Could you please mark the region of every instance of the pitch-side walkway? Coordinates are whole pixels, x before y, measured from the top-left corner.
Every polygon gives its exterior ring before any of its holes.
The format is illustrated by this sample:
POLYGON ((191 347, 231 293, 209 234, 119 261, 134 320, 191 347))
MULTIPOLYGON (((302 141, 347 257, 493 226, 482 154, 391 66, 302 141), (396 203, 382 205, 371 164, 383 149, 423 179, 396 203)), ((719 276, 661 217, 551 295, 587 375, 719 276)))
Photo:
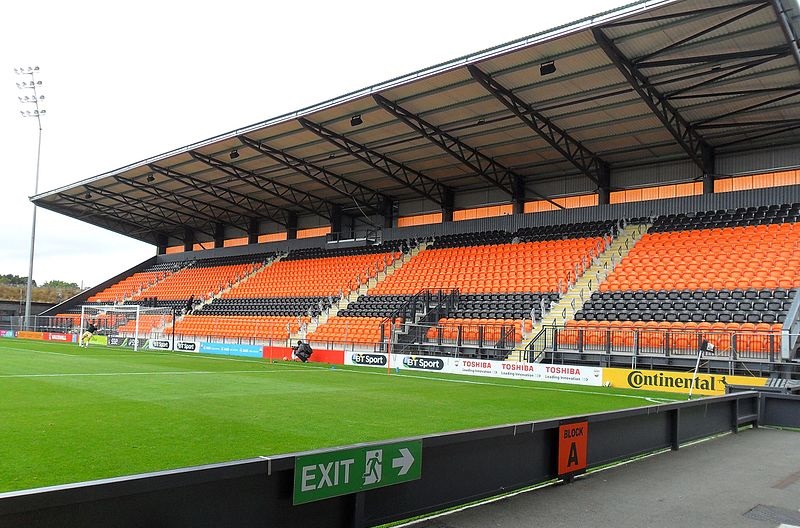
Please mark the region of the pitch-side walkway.
POLYGON ((415 524, 413 528, 528 528, 534 526, 555 527, 664 528, 687 527, 721 528, 740 527, 762 528, 800 526, 800 432, 760 429, 742 432, 683 447, 678 452, 669 452, 587 475, 567 485, 557 485, 525 493, 415 524))

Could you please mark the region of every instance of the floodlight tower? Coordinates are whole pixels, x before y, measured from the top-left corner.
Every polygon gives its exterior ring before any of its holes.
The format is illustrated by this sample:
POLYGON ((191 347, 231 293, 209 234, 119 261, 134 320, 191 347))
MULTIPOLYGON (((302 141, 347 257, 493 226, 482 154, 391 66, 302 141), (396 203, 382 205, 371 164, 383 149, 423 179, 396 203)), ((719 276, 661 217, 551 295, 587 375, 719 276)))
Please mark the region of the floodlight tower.
MULTIPOLYGON (((16 83, 19 89, 29 94, 17 97, 23 106, 29 109, 20 110, 22 117, 31 117, 36 118, 38 126, 38 139, 34 191, 34 195, 38 194, 39 173, 40 165, 42 133, 42 124, 41 117, 46 114, 46 110, 41 108, 46 97, 41 93, 42 87, 42 81, 37 79, 40 70, 38 66, 13 68, 16 74, 22 76, 24 80, 16 83)), ((26 331, 31 329, 32 276, 33 272, 37 208, 34 203, 30 245, 29 268, 27 280, 27 285, 24 324, 26 331)))

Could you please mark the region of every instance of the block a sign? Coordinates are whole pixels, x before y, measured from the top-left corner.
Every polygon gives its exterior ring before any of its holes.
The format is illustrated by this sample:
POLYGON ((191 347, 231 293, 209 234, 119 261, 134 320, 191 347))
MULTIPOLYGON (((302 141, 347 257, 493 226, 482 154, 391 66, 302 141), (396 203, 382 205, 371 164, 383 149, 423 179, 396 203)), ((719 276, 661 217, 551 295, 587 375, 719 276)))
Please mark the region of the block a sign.
POLYGON ((328 498, 402 483, 419 479, 421 475, 422 459, 422 440, 396 443, 325 452, 296 457, 295 462, 293 504, 298 505, 328 498))
POLYGON ((587 421, 560 425, 558 432, 558 476, 571 475, 583 470, 587 467, 588 423, 587 421))

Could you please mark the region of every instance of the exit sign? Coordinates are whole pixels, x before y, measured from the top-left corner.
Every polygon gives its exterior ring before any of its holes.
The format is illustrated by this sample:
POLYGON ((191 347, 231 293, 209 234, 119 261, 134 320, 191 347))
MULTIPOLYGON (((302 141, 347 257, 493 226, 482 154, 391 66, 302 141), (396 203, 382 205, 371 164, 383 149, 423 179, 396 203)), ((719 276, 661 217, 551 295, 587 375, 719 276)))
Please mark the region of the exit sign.
POLYGON ((419 479, 421 475, 422 457, 422 440, 412 441, 317 453, 296 457, 295 464, 293 504, 297 505, 333 497, 401 483, 419 479))

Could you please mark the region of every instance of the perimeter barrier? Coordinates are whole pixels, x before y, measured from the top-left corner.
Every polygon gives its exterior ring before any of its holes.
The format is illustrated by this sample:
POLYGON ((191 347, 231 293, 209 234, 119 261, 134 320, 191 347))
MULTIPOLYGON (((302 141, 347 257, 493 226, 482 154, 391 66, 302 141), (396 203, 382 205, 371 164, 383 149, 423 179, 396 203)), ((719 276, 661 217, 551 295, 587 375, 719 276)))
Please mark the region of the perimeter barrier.
POLYGON ((191 526, 195 527, 318 526, 358 528, 383 524, 445 509, 560 478, 571 479, 576 472, 663 449, 677 450, 682 443, 750 426, 773 425, 800 427, 800 396, 746 392, 717 397, 581 416, 440 434, 310 452, 283 455, 46 488, 0 494, 0 526, 50 527, 54 526, 91 527, 191 526))

